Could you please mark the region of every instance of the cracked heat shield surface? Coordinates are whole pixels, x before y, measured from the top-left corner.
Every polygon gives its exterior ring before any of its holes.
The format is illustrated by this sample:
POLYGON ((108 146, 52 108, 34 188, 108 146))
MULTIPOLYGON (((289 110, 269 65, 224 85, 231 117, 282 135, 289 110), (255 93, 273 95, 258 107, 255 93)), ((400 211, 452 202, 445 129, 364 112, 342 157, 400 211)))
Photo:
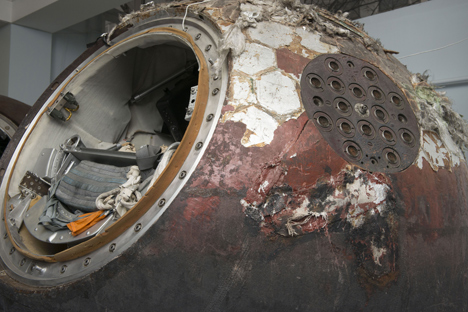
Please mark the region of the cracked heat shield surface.
POLYGON ((372 172, 399 172, 411 165, 418 154, 420 138, 419 129, 415 115, 402 91, 381 70, 367 62, 353 57, 344 55, 329 54, 320 56, 310 62, 304 70, 301 81, 302 98, 307 114, 333 149, 343 158, 356 165, 372 172))

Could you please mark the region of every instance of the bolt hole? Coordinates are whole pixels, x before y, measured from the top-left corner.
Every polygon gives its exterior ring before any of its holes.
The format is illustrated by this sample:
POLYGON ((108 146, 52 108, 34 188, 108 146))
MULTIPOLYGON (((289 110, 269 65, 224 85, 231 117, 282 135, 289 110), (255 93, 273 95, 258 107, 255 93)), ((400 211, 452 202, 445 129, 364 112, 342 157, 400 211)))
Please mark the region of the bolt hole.
POLYGON ((346 122, 342 122, 340 126, 343 132, 347 134, 350 134, 352 131, 352 127, 346 122))
POLYGON ((313 103, 318 106, 322 106, 323 104, 323 100, 319 97, 314 97, 313 99, 313 103))
POLYGON ((359 98, 363 96, 363 93, 361 89, 356 87, 355 86, 352 90, 353 94, 357 97, 359 98))
POLYGON ((382 110, 378 109, 375 112, 376 117, 381 120, 384 121, 385 119, 385 114, 382 110))
POLYGON ((413 142, 413 138, 412 137, 409 133, 405 132, 402 135, 404 141, 409 144, 413 142))
POLYGON ((372 133, 372 128, 368 125, 362 125, 361 129, 364 134, 368 136, 370 136, 372 133))
POLYGON ((323 127, 326 128, 330 126, 330 122, 329 121, 326 117, 322 116, 321 115, 318 119, 319 124, 323 127))
POLYGON ((388 141, 393 141, 393 135, 390 131, 386 130, 383 131, 384 138, 388 141))
POLYGON ((135 232, 139 232, 142 228, 142 224, 140 223, 139 223, 135 225, 134 230, 135 232))
POLYGON ((398 120, 402 123, 407 123, 407 119, 404 115, 400 114, 398 116, 398 120))
POLYGON ((337 62, 333 61, 332 60, 329 64, 329 66, 332 70, 336 72, 337 71, 339 71, 339 66, 337 62))
POLYGON ((357 157, 359 152, 358 153, 358 149, 355 146, 351 145, 349 147, 348 145, 346 152, 347 150, 347 152, 351 157, 355 158, 357 157))
POLYGON ((397 162, 397 156, 392 152, 388 152, 386 155, 387 159, 390 164, 396 164, 397 162))
POLYGON ((375 79, 375 75, 372 71, 366 70, 364 75, 365 75, 366 78, 370 80, 374 80, 375 79))
POLYGON ((392 96, 392 99, 391 99, 394 104, 398 106, 402 105, 401 104, 401 100, 400 98, 396 96, 392 96))
POLYGON ((318 78, 314 77, 310 79, 310 83, 316 88, 321 88, 322 84, 320 80, 318 78))
POLYGON ((347 104, 341 101, 338 104, 338 106, 339 110, 343 112, 343 113, 347 113, 349 110, 349 108, 347 104))
POLYGON ((354 63, 350 61, 347 62, 348 67, 353 68, 354 67, 354 63))
POLYGON ((373 97, 377 100, 378 100, 382 99, 382 95, 380 91, 376 90, 373 90, 372 93, 373 97))
POLYGON ((340 91, 342 88, 341 83, 335 80, 331 83, 333 89, 337 90, 335 91, 340 91))

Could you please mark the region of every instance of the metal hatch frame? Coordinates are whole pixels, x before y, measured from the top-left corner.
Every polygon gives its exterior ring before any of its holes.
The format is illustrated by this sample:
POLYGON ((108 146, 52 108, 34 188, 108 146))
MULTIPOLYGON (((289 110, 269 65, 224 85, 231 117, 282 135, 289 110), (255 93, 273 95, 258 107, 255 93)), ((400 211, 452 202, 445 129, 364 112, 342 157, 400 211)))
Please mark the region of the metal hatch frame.
POLYGON ((18 145, 6 170, 0 192, 3 197, 3 219, 5 220, 9 183, 19 155, 30 134, 41 117, 60 94, 67 84, 99 56, 133 38, 144 35, 169 34, 186 43, 194 52, 199 62, 200 71, 197 100, 192 119, 179 148, 166 169, 153 186, 134 208, 118 221, 94 238, 53 255, 37 255, 21 248, 12 239, 4 222, 0 222, 0 234, 4 238, 0 240, 0 254, 10 276, 24 283, 35 286, 53 286, 72 281, 87 275, 105 265, 123 252, 145 234, 148 229, 158 220, 184 185, 197 165, 213 133, 220 115, 227 88, 228 78, 227 63, 223 65, 220 73, 213 73, 210 64, 219 57, 217 48, 221 32, 211 25, 209 20, 198 15, 189 15, 185 21, 186 30, 182 30, 182 18, 171 15, 170 11, 157 11, 114 39, 115 45, 100 48, 76 68, 58 87, 45 103, 26 130, 18 145))

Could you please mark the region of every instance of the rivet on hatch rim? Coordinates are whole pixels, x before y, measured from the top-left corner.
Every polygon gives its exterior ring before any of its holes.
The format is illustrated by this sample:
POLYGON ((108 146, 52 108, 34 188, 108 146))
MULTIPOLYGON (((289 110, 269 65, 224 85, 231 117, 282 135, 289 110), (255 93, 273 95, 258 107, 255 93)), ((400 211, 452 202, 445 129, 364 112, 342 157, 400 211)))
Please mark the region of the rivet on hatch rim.
POLYGON ((60 270, 61 275, 62 274, 66 272, 67 266, 65 265, 63 265, 60 270))
POLYGON ((195 38, 195 40, 199 40, 201 37, 201 33, 198 33, 195 38))
POLYGON ((26 258, 23 258, 20 263, 20 266, 24 266, 24 265, 26 262, 27 261, 26 258))
POLYGON ((213 114, 209 114, 206 119, 208 121, 212 121, 214 117, 214 115, 213 114))
POLYGON ((195 147, 196 150, 200 150, 203 146, 203 142, 198 142, 195 147))
POLYGON ((215 88, 212 93, 212 95, 217 95, 219 92, 219 88, 215 88))
POLYGON ((12 247, 10 250, 9 254, 12 255, 15 251, 16 250, 15 247, 12 247))
POLYGON ((208 45, 205 49, 206 52, 210 51, 210 50, 212 46, 213 45, 208 45))
POLYGON ((83 264, 84 266, 88 266, 90 264, 91 260, 91 257, 90 259, 89 257, 85 259, 83 264))
POLYGON ((142 228, 142 224, 140 223, 139 223, 135 225, 134 230, 135 232, 139 232, 142 228))
POLYGON ((109 251, 112 252, 114 252, 116 248, 116 243, 112 243, 109 247, 109 251))
POLYGON ((159 206, 161 207, 165 205, 166 201, 165 199, 161 199, 158 203, 159 206))

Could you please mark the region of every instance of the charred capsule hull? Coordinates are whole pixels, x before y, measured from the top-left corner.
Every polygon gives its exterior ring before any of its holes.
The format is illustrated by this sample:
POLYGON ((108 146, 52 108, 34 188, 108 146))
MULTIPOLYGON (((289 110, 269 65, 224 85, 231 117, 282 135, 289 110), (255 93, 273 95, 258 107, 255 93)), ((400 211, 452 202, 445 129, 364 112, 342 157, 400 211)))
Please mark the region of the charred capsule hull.
MULTIPOLYGON (((172 119, 164 117, 163 92, 164 88, 176 90, 192 73, 157 88, 148 103, 126 103, 166 77, 172 77, 194 61, 198 62, 196 103, 188 127, 175 122, 157 132, 176 137, 179 129, 183 134, 179 147, 153 187, 148 189, 139 203, 118 220, 92 235, 79 241, 45 232, 45 243, 24 225, 18 232, 8 223, 8 207, 3 206, 5 222, 2 226, 1 256, 5 267, 1 287, 4 309, 49 311, 61 309, 122 310, 260 310, 378 310, 466 309, 465 273, 468 264, 465 257, 467 169, 452 136, 431 131, 419 112, 427 109, 418 88, 425 82, 412 80, 410 72, 351 22, 308 6, 285 7, 280 1, 268 10, 261 2, 250 5, 225 2, 192 6, 184 21, 185 8, 152 8, 127 18, 107 46, 95 46, 63 74, 34 106, 37 116, 29 116, 24 136, 12 138, 18 148, 2 159, 5 171, 1 190, 5 203, 17 193, 17 183, 41 150, 37 136, 48 134, 52 126, 62 130, 61 136, 45 142, 48 148, 77 132, 88 148, 103 149, 123 136, 119 123, 128 130, 137 119, 139 128, 158 127, 162 123, 142 117, 155 102, 166 126, 172 119), (80 105, 68 121, 57 120, 47 114, 69 91, 80 105), (314 13, 319 18, 306 24, 307 31, 293 19, 276 22, 280 12, 314 13), (132 77, 156 75, 147 70, 155 65, 162 76, 138 83, 132 77), (87 124, 97 114, 106 128, 87 124), (128 108, 132 119, 123 123, 128 108), (233 56, 222 62, 229 50, 233 56), (159 55, 159 61, 147 55, 159 55)), ((439 125, 448 127, 440 116, 439 125)))

